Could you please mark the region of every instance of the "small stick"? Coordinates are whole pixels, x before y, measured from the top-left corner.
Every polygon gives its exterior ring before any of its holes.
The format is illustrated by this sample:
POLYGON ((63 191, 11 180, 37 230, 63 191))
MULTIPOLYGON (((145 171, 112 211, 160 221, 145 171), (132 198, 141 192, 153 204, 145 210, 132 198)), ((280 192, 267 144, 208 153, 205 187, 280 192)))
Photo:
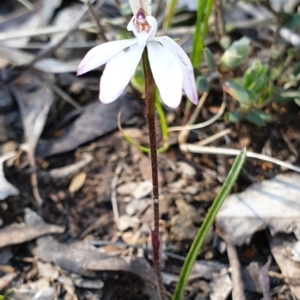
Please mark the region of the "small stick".
POLYGON ((108 40, 105 35, 104 32, 103 26, 101 25, 95 12, 92 5, 89 0, 87 2, 88 10, 90 14, 90 16, 97 29, 97 33, 98 37, 103 41, 101 42, 108 42, 108 40))
POLYGON ((235 300, 245 300, 244 291, 244 287, 242 279, 241 268, 237 253, 235 246, 231 243, 225 240, 227 247, 227 253, 231 269, 232 269, 232 280, 233 284, 232 299, 235 300))
MULTIPOLYGON (((170 132, 174 131, 178 131, 185 130, 185 131, 192 130, 200 129, 208 126, 212 124, 220 118, 224 112, 226 107, 226 94, 224 93, 222 104, 217 114, 215 115, 210 119, 204 122, 197 124, 191 125, 179 126, 169 127, 168 130, 170 132)), ((199 105, 198 103, 197 110, 199 105)), ((200 101, 199 104, 201 101, 200 99, 200 101)), ((193 123, 192 121, 191 123, 193 123)))
POLYGON ((111 199, 113 211, 115 221, 119 229, 119 213, 117 199, 117 194, 116 189, 118 180, 123 169, 123 163, 122 163, 118 165, 115 171, 115 175, 113 178, 111 185, 111 199))
MULTIPOLYGON (((196 120, 200 112, 200 111, 204 104, 207 98, 208 94, 209 93, 203 93, 201 98, 194 112, 193 113, 185 126, 192 125, 196 120)), ((178 140, 179 144, 185 143, 186 142, 189 135, 189 131, 187 130, 183 131, 181 131, 178 137, 178 140)))
MULTIPOLYGON (((225 155, 230 155, 235 156, 239 155, 240 151, 240 150, 236 149, 232 149, 220 147, 199 146, 194 144, 181 144, 179 148, 183 151, 194 153, 204 154, 225 155)), ((260 160, 269 162, 280 166, 294 171, 300 173, 300 167, 294 165, 284 161, 265 155, 253 152, 247 151, 246 157, 251 158, 258 159, 260 160)))

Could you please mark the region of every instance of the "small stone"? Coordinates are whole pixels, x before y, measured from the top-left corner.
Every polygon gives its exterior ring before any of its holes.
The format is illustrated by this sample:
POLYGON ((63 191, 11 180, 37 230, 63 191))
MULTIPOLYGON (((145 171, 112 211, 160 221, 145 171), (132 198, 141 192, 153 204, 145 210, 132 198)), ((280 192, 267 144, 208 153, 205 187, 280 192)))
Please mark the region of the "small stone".
POLYGON ((134 228, 139 222, 140 221, 136 218, 127 216, 128 215, 122 215, 118 220, 118 227, 120 231, 124 231, 130 228, 134 228))
POLYGON ((177 173, 171 170, 167 170, 166 172, 165 170, 164 176, 167 183, 171 183, 175 181, 177 176, 177 173))
POLYGON ((178 162, 177 164, 179 168, 179 172, 183 175, 184 175, 188 178, 192 178, 191 179, 195 177, 196 175, 196 169, 190 165, 184 162, 178 162))
POLYGON ((191 220, 187 216, 178 214, 178 215, 173 216, 171 220, 171 232, 176 240, 179 241, 189 240, 193 240, 197 234, 198 228, 196 228, 191 220))
POLYGON ((130 231, 126 231, 128 232, 124 232, 122 235, 122 241, 126 244, 132 244, 133 233, 130 231))
POLYGON ((227 299, 232 289, 232 282, 228 274, 223 274, 219 273, 221 274, 217 276, 210 282, 210 299, 213 300, 223 300, 227 299))
MULTIPOLYGON (((151 161, 149 157, 143 155, 140 159, 139 163, 139 167, 141 174, 142 177, 144 181, 152 181, 151 166, 151 161)), ((158 179, 160 188, 162 185, 163 187, 164 181, 164 177, 161 172, 162 171, 158 170, 158 179)))
POLYGON ((194 195, 198 194, 199 192, 199 188, 197 186, 191 185, 186 187, 185 186, 184 192, 185 194, 194 195))
POLYGON ((107 245, 100 248, 99 247, 99 251, 102 253, 105 253, 111 256, 115 256, 119 255, 124 251, 124 247, 121 247, 116 245, 110 244, 112 245, 107 245))
POLYGON ((73 278, 73 281, 76 287, 90 289, 100 289, 102 288, 104 284, 103 281, 99 280, 90 280, 82 278, 83 277, 76 276, 76 278, 73 278))
POLYGON ((56 267, 49 263, 43 263, 39 261, 37 263, 38 273, 39 271, 39 276, 53 279, 57 279, 59 276, 59 267, 56 267))
POLYGON ((182 179, 180 180, 179 180, 170 184, 169 185, 170 192, 174 193, 179 192, 181 192, 183 187, 187 186, 186 185, 186 181, 182 179))
POLYGON ((176 200, 176 205, 181 215, 185 215, 185 217, 189 218, 192 222, 197 223, 199 222, 200 218, 200 217, 197 212, 195 208, 191 205, 187 204, 184 200, 180 199, 176 200))
POLYGON ((144 182, 139 183, 135 190, 134 190, 132 194, 135 199, 139 199, 143 198, 147 196, 151 193, 152 189, 152 185, 151 183, 147 181, 142 181, 144 182))
POLYGON ((148 203, 147 199, 134 199, 134 200, 127 204, 126 208, 126 212, 129 216, 133 216, 133 215, 137 213, 135 212, 142 211, 147 207, 148 203))
POLYGON ((117 187, 117 193, 121 195, 128 195, 132 194, 132 190, 133 192, 137 187, 137 183, 135 182, 129 182, 125 183, 117 187))

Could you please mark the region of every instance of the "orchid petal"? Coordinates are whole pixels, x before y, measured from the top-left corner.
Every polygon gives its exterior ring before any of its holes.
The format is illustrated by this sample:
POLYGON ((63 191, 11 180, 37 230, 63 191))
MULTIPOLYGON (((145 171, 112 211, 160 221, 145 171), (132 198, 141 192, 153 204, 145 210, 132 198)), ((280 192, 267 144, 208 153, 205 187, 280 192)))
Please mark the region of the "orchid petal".
POLYGON ((182 75, 180 65, 177 58, 172 52, 165 48, 159 43, 151 41, 147 43, 148 54, 150 65, 153 75, 156 84, 159 90, 162 100, 166 105, 170 107, 175 108, 180 104, 182 96, 182 75))
POLYGON ((148 40, 153 40, 157 32, 157 22, 155 18, 151 16, 147 16, 146 19, 146 20, 150 26, 150 28, 149 32, 144 31, 139 33, 134 25, 134 23, 135 17, 132 17, 131 21, 128 23, 127 28, 128 31, 133 31, 134 34, 138 40, 139 45, 141 46, 145 46, 148 40))
POLYGON ((77 75, 80 75, 89 71, 93 69, 97 68, 106 63, 116 55, 124 49, 131 46, 136 43, 137 43, 137 39, 127 39, 129 40, 124 40, 108 42, 95 47, 90 50, 83 59, 80 64, 77 71, 77 75))
POLYGON ((166 36, 162 36, 164 37, 158 37, 154 38, 154 40, 163 44, 163 46, 169 50, 177 57, 180 64, 183 78, 183 89, 190 101, 196 105, 198 102, 198 97, 193 68, 189 58, 185 52, 175 41, 170 38, 166 36))
POLYGON ((129 0, 129 5, 130 3, 131 10, 134 16, 136 15, 140 8, 141 10, 141 8, 148 14, 146 15, 151 15, 151 0, 129 0))
POLYGON ((116 100, 120 96, 132 77, 141 58, 144 47, 141 47, 137 44, 132 46, 128 49, 124 49, 124 50, 120 52, 107 63, 102 76, 100 83, 100 93, 99 97, 101 102, 106 103, 110 103, 116 100))

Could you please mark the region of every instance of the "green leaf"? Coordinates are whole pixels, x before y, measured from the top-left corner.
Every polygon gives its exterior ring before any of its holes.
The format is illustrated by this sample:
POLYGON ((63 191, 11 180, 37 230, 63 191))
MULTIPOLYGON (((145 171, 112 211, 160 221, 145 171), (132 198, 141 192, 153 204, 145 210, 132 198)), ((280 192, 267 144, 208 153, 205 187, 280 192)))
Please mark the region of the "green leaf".
POLYGON ((226 66, 232 69, 233 69, 241 65, 248 58, 250 51, 250 43, 249 39, 245 38, 241 38, 233 43, 225 52, 222 56, 221 59, 221 63, 226 66))
POLYGON ((175 300, 183 300, 183 295, 184 289, 188 280, 191 270, 199 252, 207 234, 213 223, 217 214, 223 203, 226 198, 230 192, 242 168, 246 158, 246 152, 244 149, 236 158, 232 167, 223 185, 221 190, 218 194, 214 201, 205 218, 192 244, 181 271, 174 295, 172 299, 175 300))
POLYGON ((239 84, 235 82, 230 80, 231 81, 227 80, 222 86, 224 90, 236 100, 242 104, 246 105, 250 105, 252 101, 251 102, 250 96, 248 90, 239 84))
POLYGON ((223 48, 224 49, 228 49, 229 45, 230 47, 231 42, 231 38, 228 36, 223 36, 223 38, 222 36, 220 40, 220 44, 223 48))
POLYGON ((280 97, 285 98, 300 98, 300 90, 288 90, 280 92, 280 97))
POLYGON ((230 122, 235 123, 239 121, 240 121, 241 117, 240 113, 238 112, 229 112, 225 114, 225 118, 230 121, 230 122))
POLYGON ((247 70, 244 74, 243 79, 243 87, 246 88, 247 88, 251 85, 252 81, 252 77, 249 71, 248 73, 247 70))
POLYGON ((209 83, 206 78, 202 76, 198 76, 196 80, 196 83, 198 91, 203 92, 208 92, 210 87, 209 84, 209 83))
POLYGON ((299 62, 297 63, 296 64, 292 72, 293 75, 296 76, 300 74, 300 63, 299 62))
POLYGON ((243 85, 245 88, 249 88, 251 84, 259 78, 262 77, 266 77, 266 75, 268 71, 268 66, 264 65, 262 65, 260 61, 254 61, 250 67, 248 68, 244 74, 243 79, 243 85))
POLYGON ((193 37, 193 41, 191 57, 192 64, 194 68, 198 68, 201 60, 205 39, 207 33, 208 27, 208 23, 214 1, 212 0, 197 0, 197 15, 195 27, 195 32, 193 37))
POLYGON ((126 3, 121 4, 119 11, 120 12, 122 16, 127 16, 132 14, 132 13, 129 3, 125 2, 126 3))
POLYGON ((217 68, 212 54, 210 50, 208 49, 210 48, 204 48, 203 53, 204 51, 204 57, 208 68, 210 72, 216 72, 217 68))
POLYGON ((268 83, 266 77, 259 77, 249 86, 249 90, 253 91, 254 93, 259 95, 260 94, 268 87, 268 83))
POLYGON ((295 100, 294 98, 294 102, 299 106, 300 106, 300 98, 296 98, 295 100))
POLYGON ((167 2, 167 6, 164 20, 163 29, 165 30, 171 27, 174 15, 175 14, 178 0, 168 0, 167 2))
POLYGON ((289 17, 287 21, 288 22, 285 22, 282 26, 290 29, 294 29, 300 27, 300 14, 295 14, 291 16, 289 16, 289 17))
POLYGON ((270 115, 258 110, 253 110, 251 111, 245 115, 245 119, 254 124, 258 126, 262 126, 263 125, 267 122, 271 121, 272 118, 271 115, 270 115))

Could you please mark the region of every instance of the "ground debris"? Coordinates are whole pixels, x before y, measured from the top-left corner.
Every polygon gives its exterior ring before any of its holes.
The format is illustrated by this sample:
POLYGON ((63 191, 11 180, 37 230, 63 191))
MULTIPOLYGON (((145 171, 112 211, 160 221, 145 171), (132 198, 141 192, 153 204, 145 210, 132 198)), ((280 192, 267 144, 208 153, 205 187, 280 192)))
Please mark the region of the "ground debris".
POLYGON ((19 195, 19 190, 9 182, 7 180, 5 177, 5 175, 3 169, 3 163, 7 160, 15 156, 17 154, 14 152, 10 152, 0 157, 0 201, 5 199, 10 196, 15 196, 19 195))
POLYGON ((18 288, 14 288, 10 290, 7 296, 11 299, 18 300, 30 300, 34 299, 41 300, 50 300, 57 299, 57 294, 55 289, 52 285, 51 287, 49 280, 46 278, 42 278, 36 281, 23 284, 18 288))
POLYGON ((288 284, 295 299, 300 299, 300 263, 292 260, 293 253, 291 252, 293 247, 297 242, 295 238, 291 237, 283 237, 282 235, 278 235, 275 237, 271 238, 270 245, 272 254, 278 265, 282 273, 284 280, 288 284))
POLYGON ((71 272, 84 276, 92 277, 96 277, 96 273, 92 271, 88 270, 88 265, 94 261, 101 261, 105 262, 108 256, 100 252, 95 249, 86 249, 85 243, 76 243, 76 245, 60 243, 55 240, 52 237, 38 238, 37 245, 33 250, 33 253, 39 258, 47 262, 51 262, 60 267, 71 272))
POLYGON ((289 233, 293 232, 297 235, 300 229, 300 186, 299 188, 300 176, 296 173, 289 173, 279 175, 272 179, 261 182, 253 185, 240 194, 232 194, 226 199, 217 216, 216 220, 218 229, 224 237, 236 245, 241 245, 249 242, 253 234, 258 231, 268 228, 273 235, 279 232, 284 232, 289 233))
POLYGON ((120 110, 122 111, 121 120, 122 124, 137 113, 137 109, 133 106, 133 99, 128 95, 123 95, 119 101, 116 101, 109 105, 102 104, 97 101, 86 106, 80 116, 75 120, 73 124, 66 128, 60 137, 46 140, 44 140, 37 146, 37 156, 41 157, 45 157, 73 150, 84 143, 85 143, 112 131, 117 128, 117 124, 118 114, 120 110))

